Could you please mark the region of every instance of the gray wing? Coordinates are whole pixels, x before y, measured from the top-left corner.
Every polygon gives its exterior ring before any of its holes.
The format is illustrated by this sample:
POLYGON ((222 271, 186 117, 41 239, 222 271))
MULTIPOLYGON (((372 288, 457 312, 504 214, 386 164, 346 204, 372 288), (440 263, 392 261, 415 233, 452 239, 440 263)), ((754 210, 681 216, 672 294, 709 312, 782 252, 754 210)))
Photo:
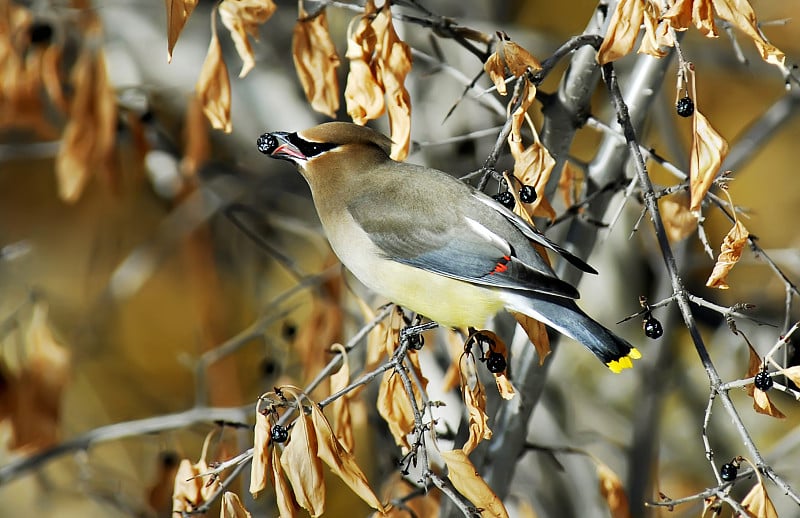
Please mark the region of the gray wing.
MULTIPOLYGON (((375 204, 375 194, 354 197, 348 207, 350 213, 386 258, 445 276, 480 285, 545 293, 570 298, 578 298, 579 294, 572 285, 557 278, 551 268, 532 248, 528 240, 532 238, 523 232, 503 214, 477 199, 470 188, 450 178, 438 186, 436 197, 418 188, 412 180, 404 183, 400 177, 397 183, 382 186, 379 205, 375 204), (457 207, 444 207, 440 198, 448 192, 461 202, 468 201, 457 207)), ((553 244, 540 233, 535 240, 544 239, 553 248, 553 244)))

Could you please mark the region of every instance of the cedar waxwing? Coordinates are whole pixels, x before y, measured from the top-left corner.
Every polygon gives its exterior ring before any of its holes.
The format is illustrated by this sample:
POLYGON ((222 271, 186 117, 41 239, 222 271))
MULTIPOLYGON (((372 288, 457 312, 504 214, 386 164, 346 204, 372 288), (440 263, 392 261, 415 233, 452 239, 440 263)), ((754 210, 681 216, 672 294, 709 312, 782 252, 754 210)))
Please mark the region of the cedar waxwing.
POLYGON ((276 132, 263 134, 258 140, 258 148, 263 154, 293 162, 308 182, 319 217, 333 249, 343 264, 368 288, 405 307, 449 327, 481 326, 502 308, 537 319, 585 345, 615 373, 630 366, 640 355, 636 349, 585 314, 573 300, 580 297, 575 287, 559 279, 530 243, 534 242, 554 251, 584 272, 597 273, 589 265, 556 244, 492 198, 444 172, 422 166, 397 162, 389 158, 391 140, 377 131, 351 123, 330 122, 296 133, 276 132))

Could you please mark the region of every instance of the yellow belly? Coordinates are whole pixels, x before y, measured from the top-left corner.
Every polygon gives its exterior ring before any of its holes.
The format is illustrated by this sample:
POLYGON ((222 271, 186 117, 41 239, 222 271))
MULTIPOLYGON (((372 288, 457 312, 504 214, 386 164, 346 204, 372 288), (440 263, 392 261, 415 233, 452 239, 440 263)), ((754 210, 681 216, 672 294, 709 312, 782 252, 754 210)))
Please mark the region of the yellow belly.
POLYGON ((360 227, 354 223, 347 211, 327 212, 327 217, 321 219, 332 248, 344 265, 367 287, 393 302, 427 317, 443 325, 453 327, 473 326, 482 327, 487 320, 505 306, 498 290, 478 286, 399 263, 386 259, 360 227))
POLYGON ((387 261, 382 261, 378 272, 352 271, 368 287, 392 301, 408 309, 423 315, 445 326, 454 327, 470 326, 481 327, 504 306, 497 290, 481 287, 401 264, 387 261))

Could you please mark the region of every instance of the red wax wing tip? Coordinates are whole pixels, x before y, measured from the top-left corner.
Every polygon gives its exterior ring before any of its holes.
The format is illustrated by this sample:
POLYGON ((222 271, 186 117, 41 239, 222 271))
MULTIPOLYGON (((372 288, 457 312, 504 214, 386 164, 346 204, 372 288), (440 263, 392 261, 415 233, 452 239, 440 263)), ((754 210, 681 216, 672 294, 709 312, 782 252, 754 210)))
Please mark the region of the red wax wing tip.
POLYGON ((493 271, 491 271, 489 275, 497 273, 505 273, 508 269, 507 263, 511 260, 510 256, 505 255, 501 261, 497 263, 493 271))

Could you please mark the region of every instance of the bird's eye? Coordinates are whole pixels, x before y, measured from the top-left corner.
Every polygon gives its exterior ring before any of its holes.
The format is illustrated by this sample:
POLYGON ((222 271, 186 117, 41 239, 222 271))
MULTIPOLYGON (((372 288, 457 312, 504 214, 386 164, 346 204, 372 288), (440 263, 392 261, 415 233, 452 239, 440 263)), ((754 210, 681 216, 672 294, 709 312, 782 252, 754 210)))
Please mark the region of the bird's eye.
POLYGON ((295 146, 308 158, 315 156, 339 146, 334 143, 315 142, 306 140, 294 133, 290 135, 290 139, 295 146))

